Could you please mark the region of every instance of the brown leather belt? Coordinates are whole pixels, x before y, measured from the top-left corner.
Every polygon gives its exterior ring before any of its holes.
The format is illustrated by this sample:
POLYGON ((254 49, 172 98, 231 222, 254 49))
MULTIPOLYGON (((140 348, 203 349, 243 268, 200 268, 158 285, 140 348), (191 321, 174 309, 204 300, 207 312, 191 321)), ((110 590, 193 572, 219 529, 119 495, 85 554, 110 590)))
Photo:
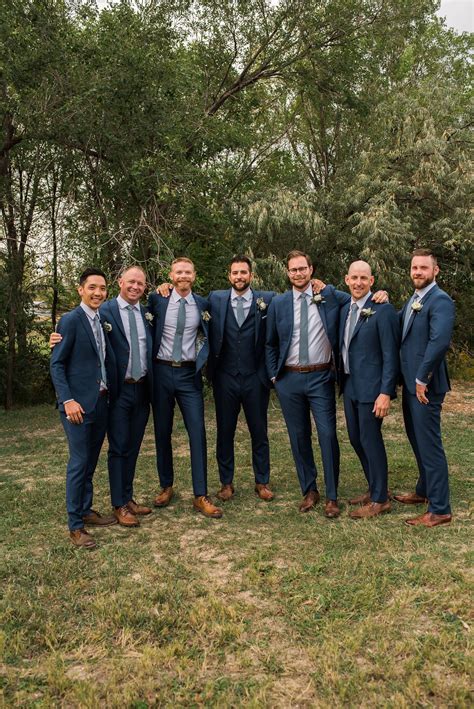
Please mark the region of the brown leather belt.
POLYGON ((159 364, 179 368, 184 367, 195 368, 196 364, 195 361, 172 361, 168 360, 156 359, 156 363, 159 364))
POLYGON ((146 376, 144 376, 137 380, 132 378, 126 378, 124 381, 125 384, 141 384, 145 382, 146 378, 146 376))
POLYGON ((330 370, 332 367, 332 362, 327 362, 329 363, 295 366, 284 366, 284 371, 296 372, 301 373, 308 373, 316 371, 321 371, 330 370))

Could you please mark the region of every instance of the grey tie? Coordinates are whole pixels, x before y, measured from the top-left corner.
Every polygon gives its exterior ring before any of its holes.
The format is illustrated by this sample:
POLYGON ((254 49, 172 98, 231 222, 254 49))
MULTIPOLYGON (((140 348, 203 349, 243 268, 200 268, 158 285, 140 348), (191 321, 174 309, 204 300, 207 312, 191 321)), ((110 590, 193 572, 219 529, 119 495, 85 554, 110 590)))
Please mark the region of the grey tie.
POLYGON ((402 337, 403 338, 405 337, 411 317, 414 311, 412 309, 412 304, 418 301, 419 297, 418 293, 414 293, 408 303, 405 314, 404 319, 402 337))
POLYGON ((236 311, 236 317, 239 328, 242 326, 245 320, 245 314, 243 304, 243 297, 239 295, 236 299, 237 304, 236 311))
POLYGON ((358 315, 358 308, 357 303, 353 303, 351 306, 349 325, 347 340, 347 349, 348 349, 355 329, 357 321, 358 315))
POLYGON ((183 336, 185 327, 186 317, 185 305, 186 301, 185 298, 180 298, 179 302, 179 306, 177 319, 176 330, 173 343, 172 356, 173 361, 180 362, 182 359, 182 350, 183 336))
POLYGON ((128 311, 128 315, 130 335, 131 366, 131 377, 138 381, 141 377, 142 372, 141 367, 140 353, 138 331, 134 310, 133 306, 129 305, 125 307, 128 311))
POLYGON ((308 301, 305 293, 302 293, 300 297, 301 301, 300 316, 300 328, 299 351, 299 365, 305 365, 309 363, 309 353, 308 330, 308 301))
POLYGON ((107 385, 107 378, 105 366, 104 353, 102 345, 102 337, 101 332, 100 319, 97 313, 93 320, 95 338, 98 350, 101 370, 101 378, 103 383, 107 385))

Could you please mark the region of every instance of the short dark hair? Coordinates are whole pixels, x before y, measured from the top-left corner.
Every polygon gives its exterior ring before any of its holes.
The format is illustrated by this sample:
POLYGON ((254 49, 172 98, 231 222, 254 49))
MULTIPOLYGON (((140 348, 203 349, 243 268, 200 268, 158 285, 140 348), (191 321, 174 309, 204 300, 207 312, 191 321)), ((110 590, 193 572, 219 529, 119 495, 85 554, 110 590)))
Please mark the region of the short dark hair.
POLYGON ((247 264, 250 272, 252 272, 252 263, 249 257, 245 255, 239 254, 235 254, 237 255, 233 256, 228 265, 228 270, 230 271, 233 264, 236 263, 243 263, 247 264))
POLYGON ((107 278, 104 272, 97 268, 93 267, 89 267, 84 270, 81 274, 79 278, 79 284, 80 286, 84 285, 85 281, 91 276, 102 276, 107 284, 107 278))
POLYGON ((292 250, 287 254, 286 261, 288 267, 288 265, 290 260, 294 258, 303 257, 305 258, 309 267, 313 266, 310 256, 304 252, 297 250, 292 250))
POLYGON ((416 248, 412 253, 412 258, 416 256, 418 256, 431 257, 435 265, 437 265, 437 258, 436 256, 431 249, 425 248, 416 248))

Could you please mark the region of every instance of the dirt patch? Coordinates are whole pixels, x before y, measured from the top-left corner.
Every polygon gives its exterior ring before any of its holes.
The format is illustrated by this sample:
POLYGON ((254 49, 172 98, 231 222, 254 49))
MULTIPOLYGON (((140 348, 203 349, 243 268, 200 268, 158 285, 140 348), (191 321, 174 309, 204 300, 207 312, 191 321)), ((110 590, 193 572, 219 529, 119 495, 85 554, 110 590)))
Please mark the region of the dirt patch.
POLYGON ((457 382, 453 390, 446 395, 443 407, 443 411, 449 414, 458 414, 468 417, 474 415, 474 384, 467 382, 457 382))

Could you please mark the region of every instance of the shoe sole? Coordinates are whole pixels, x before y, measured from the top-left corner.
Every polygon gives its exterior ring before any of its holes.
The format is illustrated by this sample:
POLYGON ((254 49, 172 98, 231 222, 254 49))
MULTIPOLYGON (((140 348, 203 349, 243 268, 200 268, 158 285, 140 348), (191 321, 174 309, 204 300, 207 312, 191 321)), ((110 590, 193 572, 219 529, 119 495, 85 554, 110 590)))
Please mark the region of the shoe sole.
POLYGON ((215 519, 219 519, 223 517, 222 513, 220 514, 210 514, 203 511, 197 508, 193 507, 194 511, 197 513, 199 513, 208 518, 215 519))

